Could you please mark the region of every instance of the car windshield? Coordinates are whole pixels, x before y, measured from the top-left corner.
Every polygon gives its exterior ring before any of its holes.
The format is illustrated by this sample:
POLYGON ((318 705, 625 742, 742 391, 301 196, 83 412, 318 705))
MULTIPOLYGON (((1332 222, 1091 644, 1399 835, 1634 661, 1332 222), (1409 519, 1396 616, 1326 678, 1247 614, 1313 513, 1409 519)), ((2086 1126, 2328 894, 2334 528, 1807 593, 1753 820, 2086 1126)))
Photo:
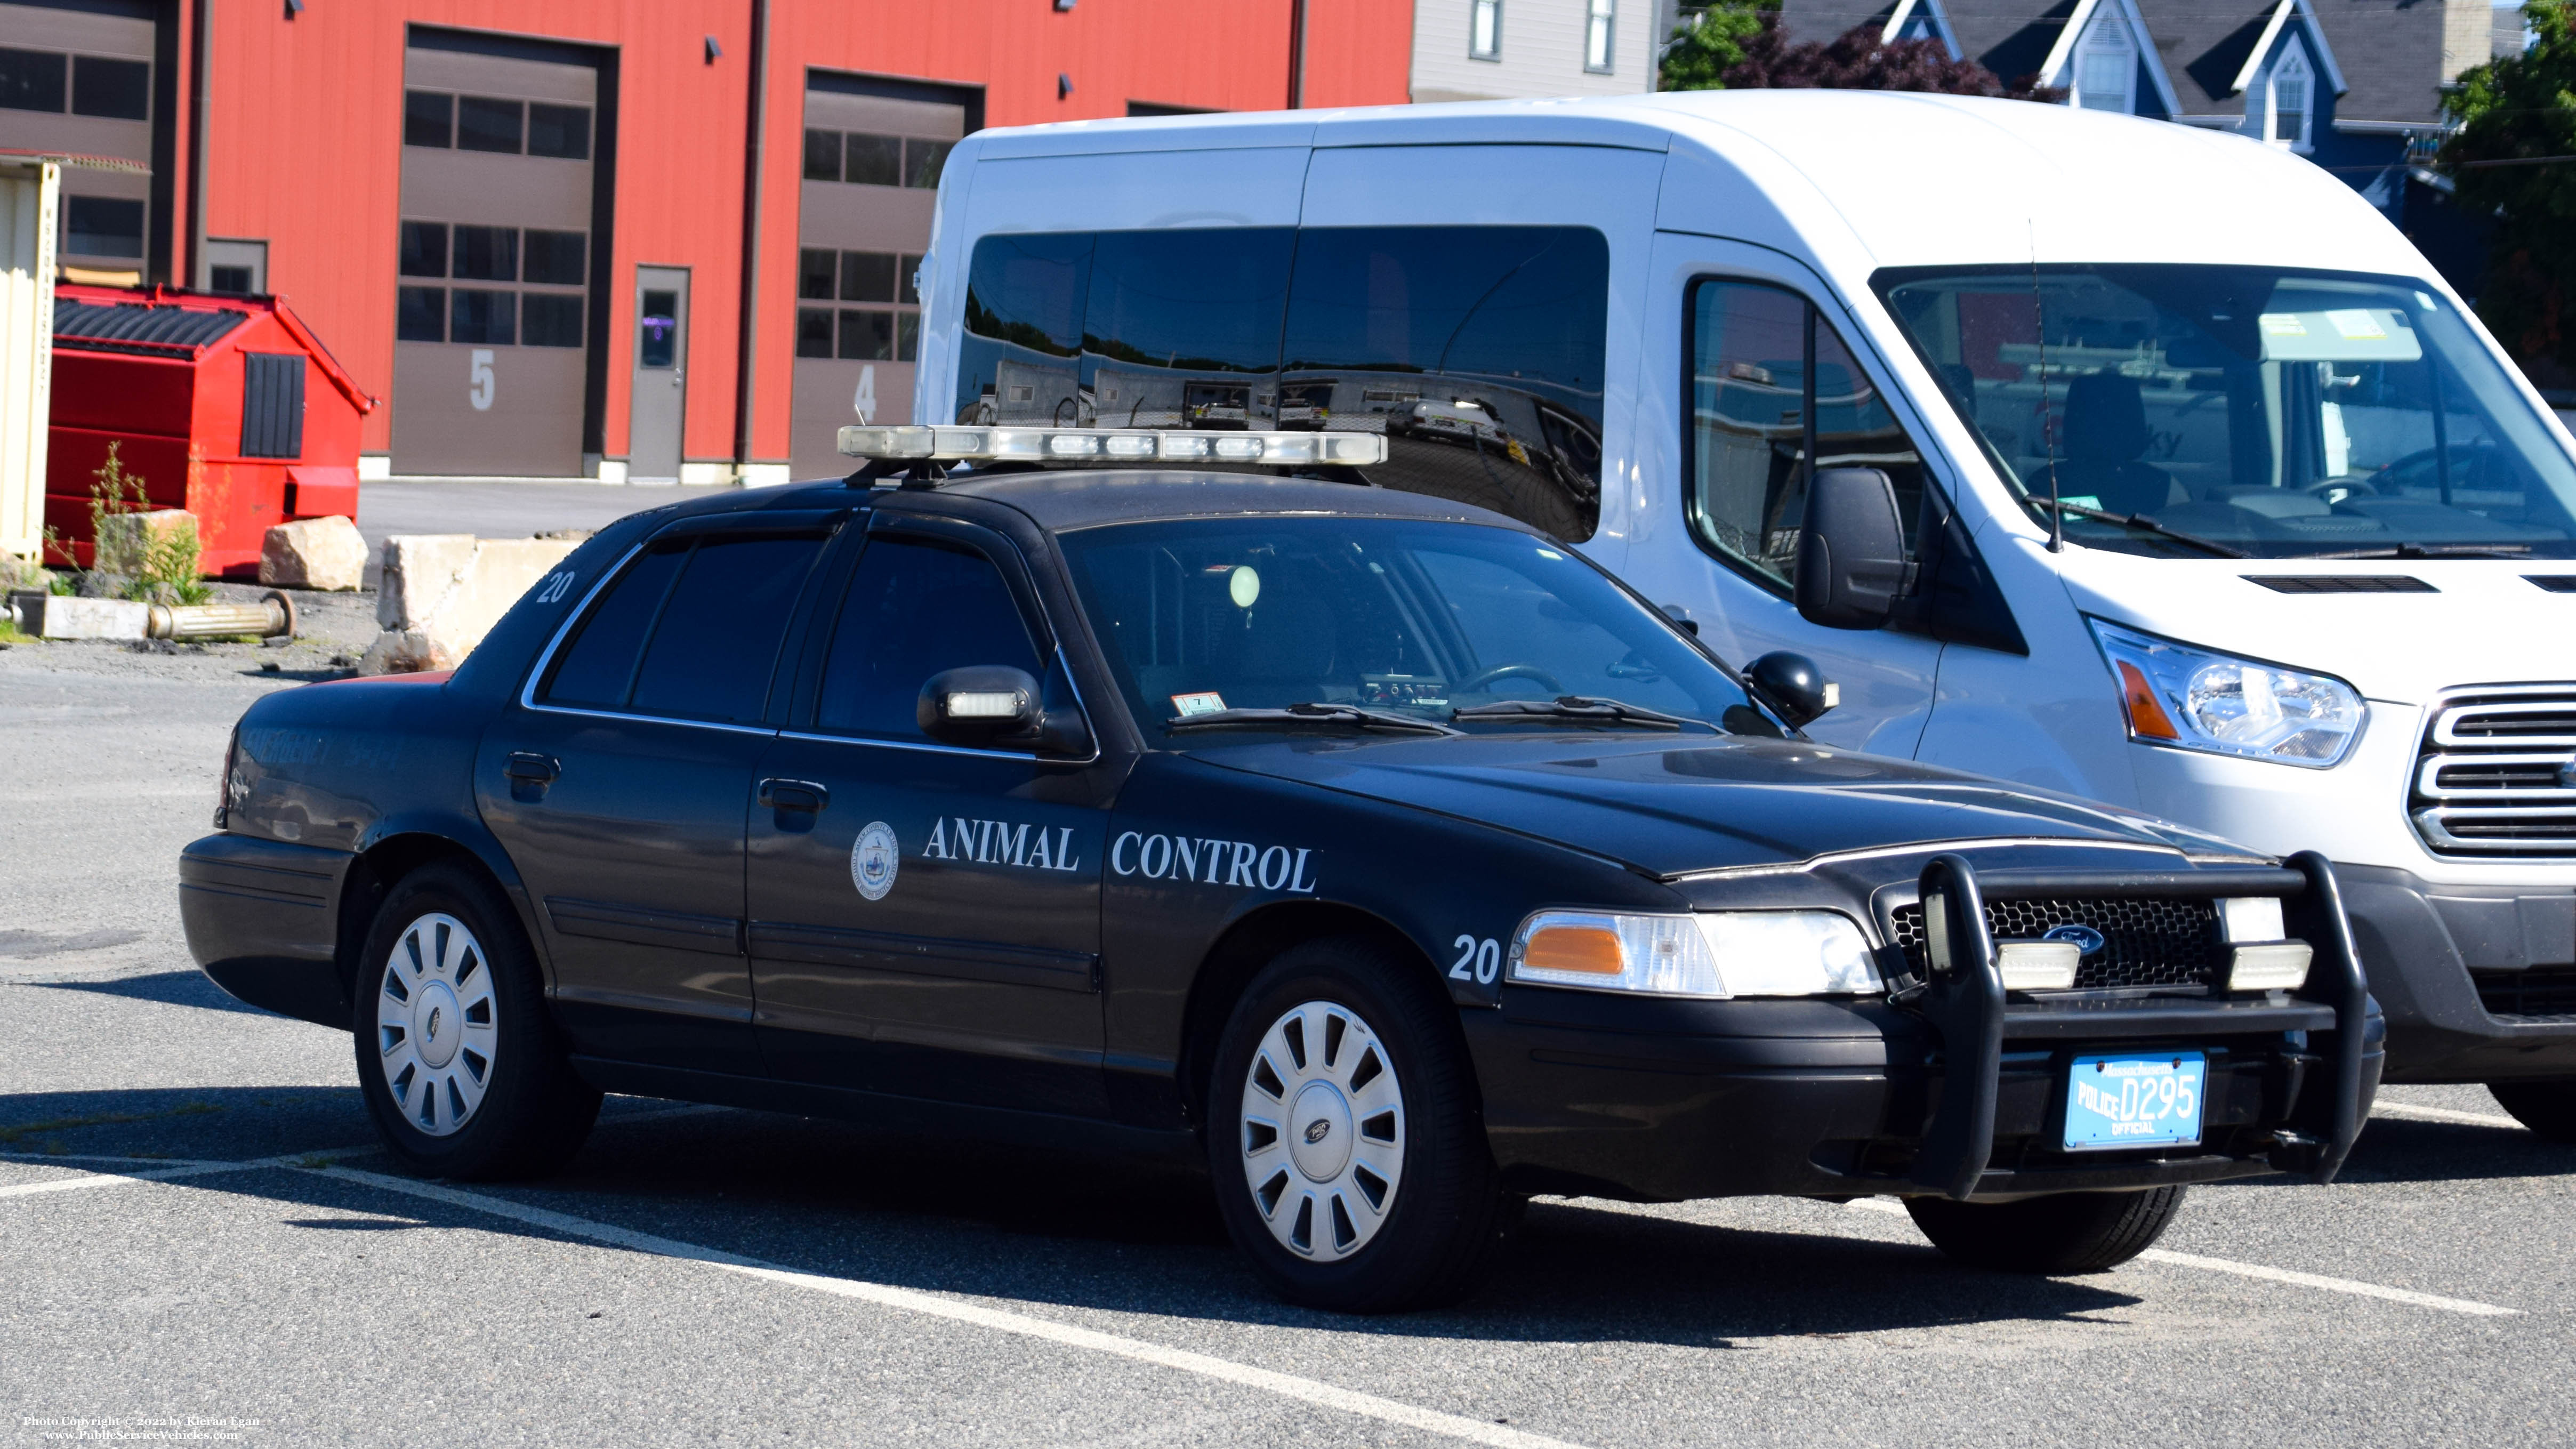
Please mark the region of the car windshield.
POLYGON ((2175 532, 2255 556, 2576 556, 2576 465, 2498 358, 2450 302, 2408 280, 2247 267, 2108 266, 1889 270, 1875 284, 2008 481, 2030 500, 2060 500, 2067 538, 2090 545, 2159 555, 2208 556, 2175 532), (2080 515, 2073 509, 2151 517, 2166 533, 2080 515))
POLYGON ((1538 537, 1495 527, 1391 519, 1308 518, 1193 519, 1108 525, 1061 534, 1083 602, 1136 718, 1150 730, 1219 712, 1334 704, 1484 730, 1577 727, 1609 721, 1537 714, 1474 718, 1475 707, 1576 697, 1609 701, 1745 732, 1775 732, 1752 715, 1744 690, 1707 655, 1585 561, 1538 537))

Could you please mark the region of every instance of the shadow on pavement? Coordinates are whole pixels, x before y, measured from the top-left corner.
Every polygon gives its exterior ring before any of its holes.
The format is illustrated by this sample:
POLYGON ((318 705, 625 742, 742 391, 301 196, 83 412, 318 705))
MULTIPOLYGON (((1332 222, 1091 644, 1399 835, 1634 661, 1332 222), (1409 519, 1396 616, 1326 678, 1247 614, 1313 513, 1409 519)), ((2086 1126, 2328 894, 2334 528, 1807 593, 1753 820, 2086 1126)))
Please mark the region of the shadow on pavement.
MULTIPOLYGON (((2341 1184, 2467 1181, 2576 1174, 2576 1145, 2553 1143, 2523 1128, 2373 1117, 2363 1131, 2337 1180, 2341 1184)), ((2271 1176, 2249 1179, 2228 1188, 2306 1186, 2306 1179, 2271 1176)))
MULTIPOLYGON (((618 1098, 589 1143, 563 1174, 537 1183, 467 1185, 471 1191, 812 1272, 934 1291, 1171 1319, 1497 1341, 1654 1342, 1710 1348, 1745 1340, 1994 1322, 2070 1321, 2137 1302, 2108 1280, 2047 1280, 1964 1271, 1923 1245, 1838 1235, 1822 1214, 1815 1233, 1711 1226, 1555 1199, 1533 1206, 1520 1241, 1484 1294, 1456 1308, 1395 1318, 1350 1319, 1288 1307, 1263 1292, 1228 1245, 1204 1177, 1165 1166, 893 1137, 835 1123, 740 1111, 627 1123, 666 1104, 618 1098)), ((84 1113, 132 1118, 56 1132, 76 1152, 131 1152, 152 1143, 176 1156, 239 1159, 362 1143, 370 1138, 354 1091, 272 1089, 184 1094, 88 1094, 0 1100, 0 1124, 84 1113), (161 1117, 181 1096, 219 1110, 161 1117)), ((319 1231, 386 1231, 402 1225, 314 1218, 303 1208, 348 1209, 435 1225, 555 1239, 550 1230, 318 1175, 273 1170, 178 1180, 168 1186, 267 1199, 299 1209, 287 1222, 319 1231)), ((394 1170, 372 1152, 348 1164, 374 1173, 394 1170)))
POLYGON ((183 970, 136 976, 78 980, 37 981, 24 984, 41 988, 80 991, 166 1004, 264 1016, 275 1015, 235 999, 196 970, 183 970))

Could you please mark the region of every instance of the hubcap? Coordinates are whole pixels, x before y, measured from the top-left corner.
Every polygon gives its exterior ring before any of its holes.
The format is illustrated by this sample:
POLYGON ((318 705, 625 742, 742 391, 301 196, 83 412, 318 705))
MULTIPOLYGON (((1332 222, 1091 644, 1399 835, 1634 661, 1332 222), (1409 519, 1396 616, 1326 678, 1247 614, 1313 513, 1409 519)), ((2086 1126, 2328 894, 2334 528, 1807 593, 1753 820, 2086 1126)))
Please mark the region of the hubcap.
POLYGON ((379 1068, 397 1109, 414 1128, 430 1136, 448 1136, 469 1122, 491 1082, 497 1034, 497 1004, 490 971, 478 941, 460 919, 434 912, 412 921, 398 938, 384 970, 378 997, 379 1068))
POLYGON ((1266 1031, 1246 1076, 1238 1134, 1253 1202, 1275 1239, 1295 1254, 1318 1261, 1336 1261, 1358 1252, 1373 1238, 1392 1209, 1403 1163, 1403 1103, 1391 1061, 1375 1033, 1357 1014, 1341 1004, 1316 1000, 1287 1011, 1266 1031))

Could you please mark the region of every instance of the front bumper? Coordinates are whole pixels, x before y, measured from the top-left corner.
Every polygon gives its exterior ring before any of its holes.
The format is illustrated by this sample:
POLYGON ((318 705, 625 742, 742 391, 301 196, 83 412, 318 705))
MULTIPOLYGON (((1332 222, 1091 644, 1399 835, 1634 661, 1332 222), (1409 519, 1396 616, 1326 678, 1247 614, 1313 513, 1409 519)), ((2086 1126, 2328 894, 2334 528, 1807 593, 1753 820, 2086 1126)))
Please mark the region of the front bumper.
POLYGON ((2481 1082, 2524 1078, 2576 1077, 2576 1011, 2491 1012, 2487 998, 2509 1001, 2520 983, 2551 978, 2576 984, 2576 891, 2537 891, 2530 887, 2432 884, 2401 868, 2337 865, 2353 930, 2372 987, 2388 1019, 2388 1080, 2395 1082, 2481 1082))
POLYGON ((1482 1087, 1489 1144, 1515 1189, 1659 1200, 1762 1194, 1831 1197, 1924 1192, 1992 1202, 2052 1192, 2133 1190, 2286 1171, 2330 1179, 2367 1115, 2380 1073, 2379 1024, 2340 936, 2330 871, 2313 861, 2308 894, 2325 896, 2302 924, 2318 955, 2309 997, 2280 1004, 2178 996, 2059 1005, 2007 1000, 1997 978, 1990 993, 1930 989, 1904 1007, 1881 1000, 1678 1001, 1528 987, 1506 988, 1499 1009, 1463 1018, 1482 1087), (2208 1055, 2202 1140, 2197 1146, 2075 1152, 2062 1150, 2066 1089, 2073 1057, 2098 1050, 2198 1050, 2208 1055))

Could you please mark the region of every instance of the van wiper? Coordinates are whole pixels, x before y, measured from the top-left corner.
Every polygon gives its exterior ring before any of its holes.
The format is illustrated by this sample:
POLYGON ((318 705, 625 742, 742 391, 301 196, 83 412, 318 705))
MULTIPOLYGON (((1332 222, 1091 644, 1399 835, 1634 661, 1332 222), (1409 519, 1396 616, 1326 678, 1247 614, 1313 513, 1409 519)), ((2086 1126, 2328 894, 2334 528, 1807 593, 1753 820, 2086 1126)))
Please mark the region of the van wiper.
POLYGON ((1707 722, 1669 714, 1607 698, 1568 695, 1541 701, 1512 700, 1454 710, 1453 719, 1464 720, 1506 719, 1515 717, 1570 721, 1591 724, 1625 724, 1648 728, 1677 730, 1687 724, 1703 724, 1707 722))
POLYGON ((1464 732, 1437 721, 1349 704, 1302 702, 1279 708, 1231 708, 1183 717, 1164 724, 1169 734, 1200 729, 1341 726, 1394 733, 1441 735, 1458 735, 1464 732))
POLYGON ((2023 500, 2033 507, 2056 510, 2062 515, 2071 515, 2114 524, 2152 534, 2198 548, 2218 556, 2242 559, 2251 558, 2255 555, 2218 542, 2170 528, 2143 514, 2122 514, 2057 500, 2030 497, 2023 500))
POLYGON ((2287 557, 2314 559, 2367 559, 2384 558, 2423 559, 2453 557, 2462 558, 2520 558, 2531 554, 2532 546, 2524 544, 2425 544, 2408 542, 2389 547, 2293 555, 2287 557))

